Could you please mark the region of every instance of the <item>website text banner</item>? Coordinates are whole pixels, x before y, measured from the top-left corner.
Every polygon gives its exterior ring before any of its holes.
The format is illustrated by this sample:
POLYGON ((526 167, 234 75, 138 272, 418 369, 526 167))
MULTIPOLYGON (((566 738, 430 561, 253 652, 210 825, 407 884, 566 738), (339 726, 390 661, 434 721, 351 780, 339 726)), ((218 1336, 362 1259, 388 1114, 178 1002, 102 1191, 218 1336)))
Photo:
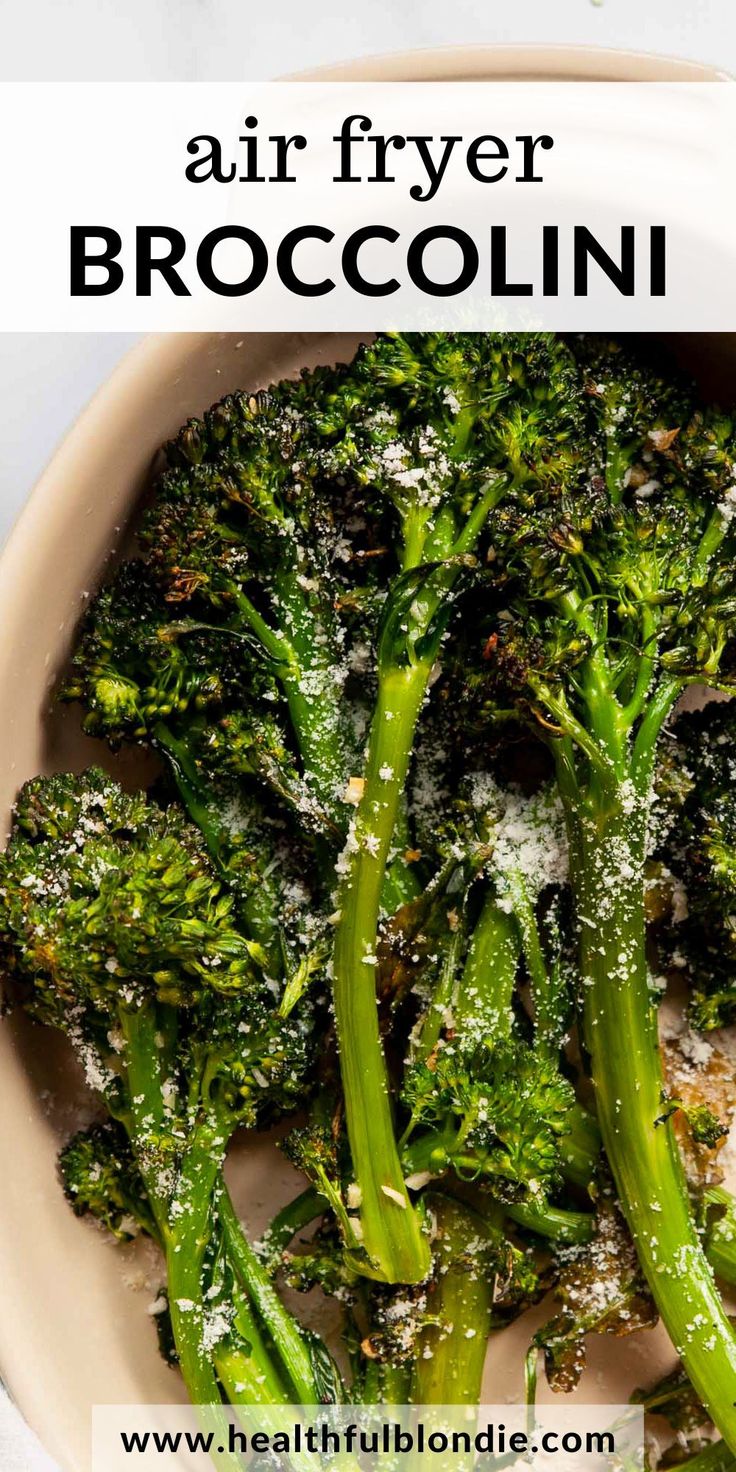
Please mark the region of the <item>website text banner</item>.
POLYGON ((641 1472, 644 1452, 643 1414, 640 1407, 577 1403, 551 1406, 487 1405, 476 1408, 457 1406, 390 1406, 386 1405, 190 1407, 180 1406, 94 1406, 91 1472, 208 1472, 270 1467, 288 1472, 420 1472, 498 1472, 515 1467, 526 1472, 641 1472))
POLYGON ((736 330, 736 206, 731 185, 736 147, 736 84, 452 83, 448 84, 6 85, 0 94, 3 133, 5 225, 0 240, 0 324, 4 330, 375 330, 379 329, 736 330))

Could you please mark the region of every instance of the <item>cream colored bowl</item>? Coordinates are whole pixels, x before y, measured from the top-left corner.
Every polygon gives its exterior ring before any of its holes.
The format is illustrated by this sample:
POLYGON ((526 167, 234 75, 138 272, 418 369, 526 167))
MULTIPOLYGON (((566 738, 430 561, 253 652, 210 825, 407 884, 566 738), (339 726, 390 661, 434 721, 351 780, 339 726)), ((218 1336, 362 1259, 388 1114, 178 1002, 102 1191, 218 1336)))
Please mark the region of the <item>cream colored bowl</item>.
MULTIPOLYGON (((6 818, 19 784, 34 773, 107 760, 104 747, 80 736, 75 712, 51 713, 51 689, 64 664, 88 594, 104 574, 106 560, 121 540, 160 444, 186 419, 236 387, 257 387, 308 364, 351 354, 357 339, 290 335, 150 337, 128 356, 77 421, 33 493, 0 561, 0 688, 3 716, 0 728, 0 805, 6 818)), ((156 1261, 112 1246, 96 1229, 74 1219, 56 1180, 56 1149, 78 1120, 84 1094, 63 1043, 16 1016, 0 1026, 0 1373, 30 1424, 66 1472, 82 1472, 89 1467, 90 1407, 96 1403, 172 1402, 183 1398, 179 1380, 158 1357, 155 1332, 144 1310, 158 1288, 156 1261)), ((419 53, 350 64, 321 74, 330 79, 452 79, 506 78, 715 79, 706 68, 613 52, 488 47, 419 53)), ((257 1229, 289 1186, 289 1168, 261 1143, 246 1147, 234 1164, 235 1192, 246 1219, 257 1229)), ((612 1353, 610 1343, 595 1347, 586 1396, 613 1400, 652 1375, 652 1336, 612 1353)), ((699 360, 714 382, 728 382, 736 365, 736 339, 683 342, 684 356, 699 360)), ((488 1399, 519 1394, 518 1355, 506 1343, 489 1362, 488 1399)), ((528 1336, 528 1323, 520 1334, 518 1348, 528 1336)))

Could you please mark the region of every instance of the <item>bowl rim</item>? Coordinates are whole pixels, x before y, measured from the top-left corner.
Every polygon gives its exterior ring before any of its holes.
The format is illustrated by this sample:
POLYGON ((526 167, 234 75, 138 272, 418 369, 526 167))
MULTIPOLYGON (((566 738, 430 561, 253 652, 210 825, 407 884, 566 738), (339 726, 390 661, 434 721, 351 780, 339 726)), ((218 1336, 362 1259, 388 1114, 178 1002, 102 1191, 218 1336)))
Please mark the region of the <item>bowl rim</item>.
POLYGON ((697 82, 734 80, 730 73, 714 64, 639 49, 557 43, 531 44, 489 42, 431 46, 376 53, 343 60, 278 77, 279 81, 412 81, 493 80, 674 81, 697 82))

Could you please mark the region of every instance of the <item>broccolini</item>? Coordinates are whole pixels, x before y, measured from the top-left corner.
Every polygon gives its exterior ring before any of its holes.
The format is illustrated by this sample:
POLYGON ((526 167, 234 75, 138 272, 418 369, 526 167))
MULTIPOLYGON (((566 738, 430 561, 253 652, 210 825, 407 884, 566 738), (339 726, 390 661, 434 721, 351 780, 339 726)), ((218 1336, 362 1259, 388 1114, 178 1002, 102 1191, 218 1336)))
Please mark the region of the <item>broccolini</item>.
POLYGON ((153 795, 128 794, 99 772, 34 780, 22 792, 2 870, 2 932, 12 994, 38 1020, 67 1032, 111 1118, 67 1145, 61 1171, 72 1205, 120 1237, 144 1230, 163 1248, 174 1351, 195 1401, 479 1401, 487 1337, 552 1287, 561 1313, 533 1339, 528 1365, 530 1394, 541 1347, 553 1385, 569 1389, 582 1369, 586 1333, 621 1333, 663 1318, 692 1394, 736 1452, 736 1340, 715 1281, 733 1282, 732 1201, 718 1177, 717 1157, 736 1105, 718 1070, 703 1097, 666 1076, 658 1043, 656 969, 687 980, 692 1024, 710 1031, 734 1019, 732 721, 729 703, 666 727, 687 685, 729 689, 736 676, 736 425, 673 372, 613 342, 537 335, 384 334, 345 364, 224 400, 174 439, 139 526, 139 550, 102 587, 85 619, 63 695, 82 704, 89 734, 153 749, 162 763, 153 795), (255 1247, 238 1222, 222 1177, 228 1142, 238 1126, 264 1128, 281 1115, 295 1116, 283 1146, 308 1183, 255 1247), (278 1278, 337 1298, 350 1377, 343 1385, 328 1352, 282 1305, 278 1278), (709 1168, 685 1177, 688 1150, 709 1168))

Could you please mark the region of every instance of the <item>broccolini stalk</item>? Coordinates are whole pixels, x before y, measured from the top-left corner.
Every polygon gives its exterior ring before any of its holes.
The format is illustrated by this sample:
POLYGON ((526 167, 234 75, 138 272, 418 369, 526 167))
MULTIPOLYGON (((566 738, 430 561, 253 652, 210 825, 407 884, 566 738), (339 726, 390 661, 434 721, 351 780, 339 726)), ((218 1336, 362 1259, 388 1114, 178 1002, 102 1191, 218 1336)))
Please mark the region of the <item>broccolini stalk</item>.
POLYGON ((732 1287, 736 1286, 736 1200, 730 1192, 721 1187, 712 1187, 705 1192, 704 1203, 708 1216, 713 1218, 707 1222, 705 1234, 705 1243, 708 1259, 715 1274, 722 1282, 732 1287))
POLYGON ((375 1360, 369 1361, 361 1376, 359 1394, 356 1398, 360 1405, 403 1406, 410 1402, 411 1368, 403 1364, 398 1365, 375 1360))
MULTIPOLYGON (((399 520, 401 573, 388 592, 378 637, 376 705, 371 723, 361 799, 342 859, 334 960, 334 995, 349 1138, 361 1200, 361 1229, 372 1271, 388 1281, 419 1282, 428 1269, 428 1252, 405 1185, 394 1134, 388 1080, 376 1015, 375 976, 381 897, 420 712, 456 597, 460 572, 475 551, 490 515, 525 471, 521 459, 527 436, 564 457, 570 423, 558 411, 569 372, 568 356, 545 339, 531 338, 525 355, 518 340, 412 334, 379 340, 355 365, 355 376, 385 396, 360 427, 354 424, 354 395, 342 407, 364 481, 395 507, 399 520)), ((332 404, 325 432, 340 421, 340 401, 332 404)))
POLYGON ((215 1228, 213 1203, 228 1133, 210 1120, 196 1125, 176 1166, 166 1144, 171 1128, 164 1102, 164 1078, 161 1068, 161 1050, 156 1041, 159 1021, 150 1007, 124 1010, 125 1055, 130 1107, 130 1138, 156 1222, 158 1240, 164 1252, 169 1310, 178 1364, 190 1398, 207 1431, 215 1433, 210 1455, 218 1472, 242 1472, 241 1458, 228 1451, 228 1424, 220 1409, 223 1389, 230 1403, 283 1404, 289 1397, 289 1387, 280 1380, 247 1303, 231 1288, 224 1305, 215 1293, 205 1296, 205 1261, 215 1228), (207 1324, 222 1307, 230 1317, 230 1330, 209 1344, 207 1324), (168 1184, 175 1167, 176 1183, 172 1200, 168 1184))
MULTIPOLYGON (((166 1131, 160 1108, 149 1116, 144 1107, 138 1125, 143 1166, 151 1182, 155 1203, 155 1213, 128 1134, 112 1121, 81 1131, 60 1154, 60 1170, 67 1195, 78 1215, 89 1213, 121 1240, 129 1240, 139 1229, 150 1236, 164 1253, 167 1264, 167 1309, 177 1360, 193 1401, 217 1407, 221 1388, 237 1381, 250 1389, 250 1401, 269 1397, 283 1403, 290 1397, 286 1385, 278 1385, 260 1331, 235 1283, 228 1284, 227 1304, 239 1333, 243 1334, 250 1350, 247 1355, 230 1340, 218 1342, 207 1356, 204 1352, 205 1305, 201 1296, 205 1267, 201 1244, 203 1223, 209 1227, 209 1253, 216 1227, 209 1220, 209 1197, 206 1187, 203 1196, 204 1214, 194 1198, 189 1204, 196 1217, 193 1247, 197 1270, 190 1279, 181 1255, 189 1250, 188 1233, 172 1234, 157 1158, 166 1131), (186 1316, 182 1314, 181 1303, 186 1303, 186 1316), (170 1307, 171 1294, 177 1297, 170 1307)), ((161 1079, 158 1064, 159 1049, 151 1053, 151 1032, 145 1021, 131 1014, 126 1046, 136 1075, 161 1079)), ((216 1313, 222 1309, 222 1295, 214 1281, 207 1290, 207 1308, 216 1313)), ((184 1209, 187 1194, 179 1192, 178 1201, 184 1209)))
POLYGON ((678 1464, 683 1472, 732 1472, 736 1465, 736 1459, 725 1441, 719 1440, 704 1446, 702 1450, 678 1464))
POLYGON ((644 940, 643 873, 644 838, 641 794, 632 801, 629 787, 616 799, 596 800, 580 823, 576 817, 580 847, 572 861, 578 908, 585 1007, 585 1035, 592 1062, 599 1122, 607 1154, 642 1266, 669 1333, 690 1377, 723 1435, 736 1446, 736 1415, 733 1392, 736 1381, 736 1344, 693 1221, 683 1169, 671 1124, 661 1120, 664 1084, 658 1048, 656 1010, 649 992, 644 940))
POLYGON ((500 1233, 468 1207, 447 1197, 434 1194, 427 1199, 435 1224, 435 1270, 428 1293, 427 1312, 432 1322, 423 1330, 418 1342, 412 1378, 411 1400, 417 1404, 447 1406, 476 1405, 480 1402, 482 1380, 489 1335, 491 1331, 500 1233))
POLYGON ((575 738, 562 736, 556 753, 560 785, 569 818, 571 876, 578 914, 586 1041, 591 1057, 598 1116, 606 1152, 639 1257, 657 1305, 688 1374, 726 1440, 736 1447, 736 1414, 733 1391, 736 1380, 736 1343, 694 1223, 682 1164, 671 1124, 661 1117, 665 1087, 658 1047, 656 1007, 650 994, 645 948, 644 869, 652 762, 656 739, 681 685, 665 673, 633 734, 600 662, 591 655, 585 684, 588 728, 595 732, 595 748, 573 755, 575 738), (580 765, 589 767, 588 779, 580 780, 580 765))
POLYGON ((356 1179, 361 1195, 362 1240, 371 1263, 380 1276, 391 1282, 419 1282, 429 1267, 429 1253, 407 1192, 395 1142, 387 1072, 379 1033, 375 976, 380 904, 388 857, 401 795, 407 774, 416 719, 423 700, 431 664, 424 663, 385 673, 381 681, 369 748, 363 794, 344 859, 334 957, 334 996, 348 1129, 356 1179))
POLYGON ((670 1123, 662 1120, 663 1077, 645 951, 644 872, 653 763, 661 730, 686 682, 717 680, 725 649, 734 632, 731 420, 715 413, 704 414, 688 394, 608 348, 582 346, 593 444, 584 472, 571 475, 561 493, 504 509, 507 525, 508 616, 486 652, 508 684, 520 686, 553 752, 568 828, 571 882, 577 911, 586 1045, 590 1054, 601 1134, 622 1205, 652 1294, 694 1386, 729 1445, 736 1449, 736 1340, 715 1286, 692 1216, 682 1165, 670 1123))
MULTIPOLYGON (((512 915, 500 906, 494 888, 488 889, 470 939, 461 981, 452 1000, 452 1016, 459 1030, 471 1029, 477 1036, 496 1039, 509 1038, 513 1030, 512 1002, 521 948, 518 928, 512 915)), ((424 1044, 427 1025, 433 1026, 437 1013, 433 1009, 423 1027, 421 1040, 424 1044)))
MULTIPOLYGON (((198 1129, 189 1142, 178 1171, 175 1192, 175 1210, 171 1210, 171 1165, 162 1146, 169 1133, 164 1097, 161 1052, 156 1040, 160 1022, 151 1003, 135 1008, 123 1007, 120 1016, 124 1034, 127 1083, 128 1128, 165 1256, 171 1318, 178 1359, 190 1398, 195 1405, 215 1407, 220 1401, 220 1390, 211 1355, 205 1348, 205 1303, 203 1291, 204 1258, 210 1234, 211 1201, 225 1141, 209 1128, 198 1129)), ((231 1465, 226 1457, 222 1467, 231 1465)))
POLYGON ((259 1255, 268 1271, 273 1272, 280 1264, 283 1254, 300 1231, 312 1223, 324 1213, 325 1201, 316 1188, 310 1185, 276 1214, 261 1239, 259 1247, 259 1255))
POLYGON ((378 690, 370 732, 361 798, 338 869, 341 875, 335 945, 333 984, 348 1132, 361 1203, 362 1239, 372 1272, 389 1282, 419 1282, 429 1267, 429 1250, 407 1190, 395 1140, 387 1074, 376 1011, 376 966, 380 909, 390 852, 408 773, 417 722, 440 646, 463 556, 472 551, 490 507, 503 492, 501 476, 483 489, 464 526, 458 529, 452 510, 431 503, 434 514, 411 502, 403 510, 404 571, 388 596, 378 648, 378 690))
POLYGON ((317 1403, 324 1398, 315 1375, 314 1355, 310 1354, 304 1335, 280 1300, 263 1265, 240 1227, 240 1223, 227 1191, 223 1188, 218 1205, 218 1215, 223 1226, 226 1244, 232 1264, 242 1280, 265 1328, 270 1334, 278 1355, 282 1362, 290 1393, 290 1399, 301 1405, 317 1403))

